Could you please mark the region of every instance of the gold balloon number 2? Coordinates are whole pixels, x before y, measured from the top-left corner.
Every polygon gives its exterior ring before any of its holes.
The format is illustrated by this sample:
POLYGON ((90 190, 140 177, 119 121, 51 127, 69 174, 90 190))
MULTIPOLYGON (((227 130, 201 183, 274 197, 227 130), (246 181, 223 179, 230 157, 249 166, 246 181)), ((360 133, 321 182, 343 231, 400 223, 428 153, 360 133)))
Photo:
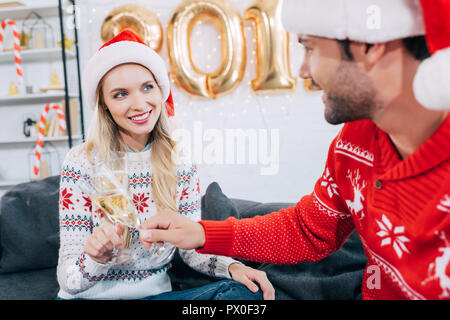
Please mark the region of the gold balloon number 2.
MULTIPOLYGON (((177 85, 193 95, 209 98, 213 98, 229 93, 239 85, 243 78, 246 66, 246 42, 242 20, 240 14, 229 0, 183 0, 173 13, 168 23, 167 30, 167 44, 171 70, 175 81, 177 85), (193 28, 198 21, 203 19, 208 19, 214 22, 218 29, 221 41, 222 52, 220 66, 213 72, 209 73, 199 70, 195 65, 192 59, 191 46, 191 35, 193 28)), ((282 0, 256 0, 245 11, 244 16, 246 20, 253 21, 255 26, 257 62, 256 78, 251 81, 252 89, 257 93, 266 93, 283 91, 295 89, 296 79, 291 75, 289 57, 289 35, 283 28, 281 20, 281 12, 282 0)), ((162 29, 159 19, 152 13, 148 13, 148 10, 137 5, 125 5, 117 8, 110 13, 104 21, 102 27, 102 39, 106 42, 116 34, 126 28, 130 28, 138 34, 158 52, 161 48, 162 29)))

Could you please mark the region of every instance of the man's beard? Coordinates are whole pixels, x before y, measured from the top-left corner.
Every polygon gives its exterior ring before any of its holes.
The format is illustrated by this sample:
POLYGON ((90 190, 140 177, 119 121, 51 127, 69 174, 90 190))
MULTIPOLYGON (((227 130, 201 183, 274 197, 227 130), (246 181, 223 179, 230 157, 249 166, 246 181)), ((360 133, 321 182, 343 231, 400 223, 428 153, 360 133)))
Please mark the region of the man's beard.
POLYGON ((328 91, 325 109, 325 118, 328 123, 333 124, 339 124, 364 119, 371 119, 374 110, 380 107, 376 100, 376 96, 374 87, 370 79, 367 75, 360 71, 354 62, 342 61, 335 74, 330 79, 326 87, 328 91))

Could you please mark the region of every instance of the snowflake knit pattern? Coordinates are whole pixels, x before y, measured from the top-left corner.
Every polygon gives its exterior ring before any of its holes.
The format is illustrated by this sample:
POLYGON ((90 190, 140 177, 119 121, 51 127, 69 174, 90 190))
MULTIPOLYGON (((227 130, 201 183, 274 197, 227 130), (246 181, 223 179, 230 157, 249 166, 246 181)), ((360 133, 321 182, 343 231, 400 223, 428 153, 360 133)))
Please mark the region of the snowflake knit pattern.
MULTIPOLYGON (((93 260, 89 255, 84 252, 84 245, 93 228, 101 225, 105 218, 100 210, 95 207, 88 196, 81 191, 79 184, 80 177, 90 181, 92 174, 92 166, 88 160, 83 144, 71 149, 67 154, 64 161, 61 174, 59 207, 60 221, 60 244, 57 277, 60 286, 59 297, 65 299, 83 298, 88 299, 137 299, 154 295, 171 290, 170 278, 167 273, 169 265, 164 266, 156 270, 150 268, 149 263, 151 258, 148 251, 140 241, 138 231, 133 231, 130 247, 133 253, 133 264, 100 264, 93 260)), ((127 153, 129 166, 129 190, 134 204, 142 222, 157 211, 152 195, 152 165, 142 166, 142 159, 150 159, 150 150, 136 153, 132 152, 127 153)), ((197 166, 184 164, 177 167, 178 182, 177 187, 177 205, 179 209, 179 213, 197 221, 201 218, 201 202, 200 185, 197 166)), ((228 269, 229 265, 236 261, 230 258, 221 256, 199 254, 194 250, 179 250, 180 255, 185 263, 194 269, 207 275, 222 278, 231 278, 228 269)))
POLYGON ((400 159, 387 134, 379 129, 369 119, 346 124, 331 144, 323 175, 316 183, 313 193, 302 198, 295 206, 263 216, 240 220, 229 218, 224 221, 201 221, 206 233, 206 244, 199 252, 220 254, 254 261, 291 264, 307 261, 318 261, 340 248, 351 233, 356 230, 359 235, 368 259, 362 282, 362 295, 364 299, 450 299, 450 115, 438 130, 410 156, 404 160, 400 159))

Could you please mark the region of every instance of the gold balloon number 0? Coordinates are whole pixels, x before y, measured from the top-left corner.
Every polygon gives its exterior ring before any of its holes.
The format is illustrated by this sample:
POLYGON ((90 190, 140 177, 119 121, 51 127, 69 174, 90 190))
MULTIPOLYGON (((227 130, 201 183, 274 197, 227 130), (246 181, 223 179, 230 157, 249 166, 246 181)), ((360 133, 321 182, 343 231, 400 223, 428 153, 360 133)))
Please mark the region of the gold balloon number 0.
POLYGON ((168 24, 167 31, 167 43, 171 69, 176 83, 191 94, 213 98, 220 94, 224 94, 233 90, 242 79, 244 74, 246 62, 246 46, 242 20, 239 14, 229 1, 218 0, 198 1, 188 0, 181 3, 175 10, 168 24), (198 20, 207 18, 213 20, 218 28, 222 45, 222 59, 219 68, 213 73, 200 72, 193 62, 190 45, 191 41, 190 37, 193 27, 198 20))
MULTIPOLYGON (((170 19, 167 28, 167 42, 170 64, 173 76, 177 85, 193 95, 212 98, 229 93, 238 86, 242 80, 246 66, 246 42, 242 20, 239 13, 229 0, 184 0, 175 10, 170 19), (201 72, 192 61, 191 46, 191 35, 194 25, 201 19, 211 19, 216 25, 220 34, 222 56, 220 66, 212 73, 201 72)), ((255 0, 252 5, 245 10, 244 16, 246 20, 253 21, 255 25, 257 62, 256 78, 251 81, 252 89, 258 93, 276 92, 295 89, 296 79, 291 75, 289 57, 289 35, 283 28, 281 20, 281 12, 282 0, 255 0)), ((113 10, 105 19, 102 26, 102 38, 105 42, 122 30, 128 28, 136 32, 156 51, 160 51, 162 42, 162 28, 159 19, 148 10, 137 5, 124 5, 113 10)))

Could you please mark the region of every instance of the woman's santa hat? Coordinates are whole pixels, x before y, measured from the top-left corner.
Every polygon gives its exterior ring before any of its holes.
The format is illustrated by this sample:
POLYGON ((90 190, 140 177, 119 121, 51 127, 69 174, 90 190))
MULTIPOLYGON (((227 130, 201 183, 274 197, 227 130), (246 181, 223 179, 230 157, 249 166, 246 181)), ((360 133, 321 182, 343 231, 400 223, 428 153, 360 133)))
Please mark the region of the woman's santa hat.
POLYGON ((82 87, 83 93, 90 108, 94 110, 96 103, 96 93, 98 85, 105 74, 113 68, 119 65, 127 63, 136 63, 145 67, 151 71, 161 91, 163 99, 166 103, 168 115, 173 117, 174 113, 174 109, 168 74, 164 61, 157 53, 143 42, 136 34, 129 30, 124 30, 107 42, 101 46, 99 50, 90 58, 83 72, 82 81, 82 87))
POLYGON ((297 34, 304 34, 342 40, 350 40, 368 43, 376 43, 385 42, 422 35, 426 36, 428 46, 432 56, 421 63, 414 81, 414 90, 417 100, 427 108, 441 110, 450 108, 450 0, 283 0, 283 23, 286 30, 297 34))

